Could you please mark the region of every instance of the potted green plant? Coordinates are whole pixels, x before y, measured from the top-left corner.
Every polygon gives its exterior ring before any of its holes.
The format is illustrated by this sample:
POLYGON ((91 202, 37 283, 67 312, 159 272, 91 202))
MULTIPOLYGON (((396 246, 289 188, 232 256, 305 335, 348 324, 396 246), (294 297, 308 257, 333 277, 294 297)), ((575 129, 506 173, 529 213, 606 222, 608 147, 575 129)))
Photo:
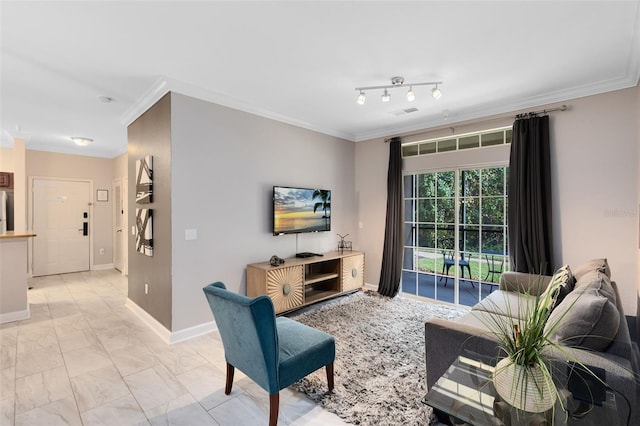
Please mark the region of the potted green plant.
MULTIPOLYGON (((555 327, 545 327, 559 292, 559 283, 563 277, 553 278, 547 289, 536 295, 529 295, 519 299, 519 311, 525 314, 514 320, 507 298, 506 315, 491 315, 480 317, 497 339, 498 345, 505 355, 496 365, 493 377, 494 386, 499 396, 509 404, 521 410, 533 413, 545 412, 553 407, 557 399, 559 392, 554 382, 550 364, 544 355, 544 349, 549 346, 559 347, 549 338, 555 327)), ((543 280, 539 280, 539 290, 543 280)))

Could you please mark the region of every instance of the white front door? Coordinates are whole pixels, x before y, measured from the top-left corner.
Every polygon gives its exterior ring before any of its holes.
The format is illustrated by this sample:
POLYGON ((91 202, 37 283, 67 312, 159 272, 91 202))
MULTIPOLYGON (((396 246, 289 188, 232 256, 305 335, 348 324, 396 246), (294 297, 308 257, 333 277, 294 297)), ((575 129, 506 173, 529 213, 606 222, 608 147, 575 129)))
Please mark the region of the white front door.
POLYGON ((33 275, 38 276, 90 270, 90 241, 89 232, 91 196, 90 183, 85 181, 42 179, 35 178, 33 182, 32 203, 33 208, 32 217, 32 229, 37 235, 33 240, 33 275))

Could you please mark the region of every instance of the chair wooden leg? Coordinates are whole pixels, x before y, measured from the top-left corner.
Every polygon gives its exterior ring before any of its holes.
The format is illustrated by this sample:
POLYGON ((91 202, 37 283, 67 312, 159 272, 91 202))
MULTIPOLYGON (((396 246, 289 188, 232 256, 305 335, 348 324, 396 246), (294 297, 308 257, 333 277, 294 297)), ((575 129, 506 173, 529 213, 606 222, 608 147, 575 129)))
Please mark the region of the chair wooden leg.
POLYGON ((327 380, 329 392, 333 391, 334 387, 334 366, 333 362, 326 365, 326 370, 327 380))
POLYGON ((227 364, 226 381, 225 390, 225 394, 228 395, 231 393, 234 375, 235 367, 228 363, 227 364))
POLYGON ((277 425, 279 410, 279 392, 275 393, 270 395, 270 409, 269 422, 269 426, 275 426, 277 425))

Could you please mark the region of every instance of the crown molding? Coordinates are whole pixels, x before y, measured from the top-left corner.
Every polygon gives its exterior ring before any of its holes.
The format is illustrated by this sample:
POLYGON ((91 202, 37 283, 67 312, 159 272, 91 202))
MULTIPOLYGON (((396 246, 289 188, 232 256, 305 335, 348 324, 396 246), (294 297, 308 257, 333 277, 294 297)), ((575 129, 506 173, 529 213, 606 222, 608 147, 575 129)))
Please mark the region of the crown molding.
POLYGON ((355 135, 335 129, 324 128, 313 124, 251 105, 229 96, 208 90, 198 86, 166 77, 161 77, 123 114, 120 120, 123 125, 127 126, 141 115, 163 96, 169 92, 177 93, 258 116, 331 136, 355 142, 355 135))
POLYGON ((120 118, 120 122, 126 127, 128 126, 145 112, 163 96, 170 91, 168 88, 168 84, 165 77, 159 77, 148 90, 133 103, 123 114, 120 118))
POLYGON ((437 117, 426 117, 423 122, 402 126, 389 126, 369 132, 360 133, 355 136, 355 142, 359 142, 398 135, 457 123, 511 113, 515 115, 517 111, 539 107, 560 102, 568 102, 573 99, 596 95, 637 86, 638 82, 637 72, 634 71, 622 78, 576 87, 543 95, 516 100, 498 105, 482 105, 466 111, 449 110, 449 118, 437 117))

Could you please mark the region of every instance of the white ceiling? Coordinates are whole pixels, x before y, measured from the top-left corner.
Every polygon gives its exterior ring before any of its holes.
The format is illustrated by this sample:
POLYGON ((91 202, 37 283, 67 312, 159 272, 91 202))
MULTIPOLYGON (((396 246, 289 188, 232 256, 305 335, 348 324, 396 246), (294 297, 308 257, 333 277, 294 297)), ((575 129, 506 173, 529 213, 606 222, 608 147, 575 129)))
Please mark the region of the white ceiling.
POLYGON ((172 90, 354 141, 377 137, 635 86, 640 73, 640 9, 637 1, 409 1, 344 1, 170 2, 148 1, 111 2, 85 1, 57 2, 1 1, 1 70, 0 116, 3 143, 23 137, 27 148, 112 158, 126 151, 126 127, 161 91, 172 90), (417 100, 410 104, 405 99, 406 88, 393 90, 391 103, 379 101, 380 91, 368 93, 366 105, 357 105, 355 87, 389 84, 394 75, 404 76, 406 82, 441 81, 442 98, 436 101, 429 95, 430 87, 415 88, 417 100), (89 147, 76 147, 68 138, 72 136, 84 136, 96 140, 89 147), (393 113, 408 107, 418 108, 418 112, 398 116, 393 113), (115 103, 101 103, 98 96, 114 97, 115 103))

